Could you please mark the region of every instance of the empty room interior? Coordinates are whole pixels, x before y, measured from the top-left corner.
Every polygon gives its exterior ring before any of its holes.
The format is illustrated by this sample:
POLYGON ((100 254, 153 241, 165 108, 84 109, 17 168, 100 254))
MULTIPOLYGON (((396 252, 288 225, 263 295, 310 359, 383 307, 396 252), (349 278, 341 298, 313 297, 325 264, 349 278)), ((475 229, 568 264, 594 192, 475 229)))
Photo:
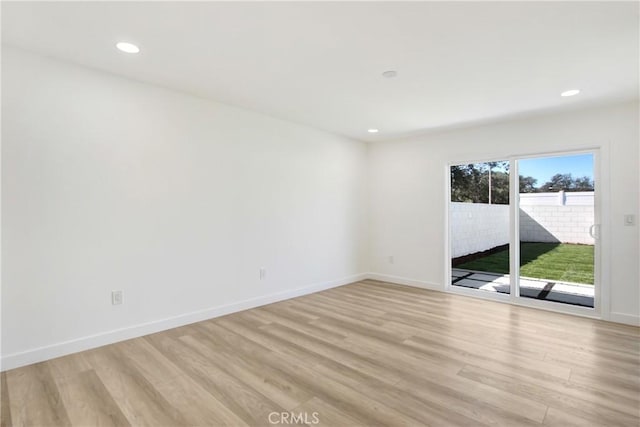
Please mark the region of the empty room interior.
POLYGON ((640 93, 640 3, 636 1, 426 2, 213 2, 1 1, 1 426, 588 426, 640 426, 640 93))

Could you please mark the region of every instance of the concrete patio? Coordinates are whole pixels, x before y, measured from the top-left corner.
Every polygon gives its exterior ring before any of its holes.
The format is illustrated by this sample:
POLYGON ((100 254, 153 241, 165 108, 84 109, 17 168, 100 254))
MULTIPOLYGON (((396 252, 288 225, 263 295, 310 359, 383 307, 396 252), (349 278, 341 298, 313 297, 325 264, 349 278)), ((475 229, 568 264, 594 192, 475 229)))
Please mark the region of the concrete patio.
MULTIPOLYGON (((520 296, 550 301, 588 307, 594 307, 594 286, 584 284, 564 282, 533 278, 522 277, 520 280, 520 296)), ((452 271, 452 285, 483 290, 491 292, 496 292, 510 294, 510 276, 497 273, 475 271, 455 268, 452 271)))

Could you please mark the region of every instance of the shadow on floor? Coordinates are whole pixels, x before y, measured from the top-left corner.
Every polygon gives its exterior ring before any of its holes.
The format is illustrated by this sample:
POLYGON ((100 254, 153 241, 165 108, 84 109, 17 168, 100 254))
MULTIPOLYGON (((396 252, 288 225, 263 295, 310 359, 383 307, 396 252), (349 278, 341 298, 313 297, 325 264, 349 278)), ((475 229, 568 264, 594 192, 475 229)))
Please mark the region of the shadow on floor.
MULTIPOLYGON (((520 283, 520 295, 524 297, 561 303, 593 308, 594 306, 594 286, 562 282, 525 278, 521 278, 520 283)), ((477 289, 490 292, 496 292, 506 294, 510 293, 509 275, 487 272, 483 272, 461 269, 452 269, 452 285, 461 287, 477 289)))

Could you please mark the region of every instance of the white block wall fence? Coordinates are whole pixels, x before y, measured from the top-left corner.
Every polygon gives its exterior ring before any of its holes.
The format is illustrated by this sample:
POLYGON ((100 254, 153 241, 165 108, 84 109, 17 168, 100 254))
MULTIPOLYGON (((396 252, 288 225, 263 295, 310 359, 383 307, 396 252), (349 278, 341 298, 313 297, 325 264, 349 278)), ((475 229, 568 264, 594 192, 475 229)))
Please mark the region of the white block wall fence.
MULTIPOLYGON (((594 245, 594 240, 589 233, 589 228, 594 222, 594 192, 572 192, 566 193, 561 191, 556 193, 528 193, 520 194, 520 240, 528 242, 554 242, 584 244, 594 245)), ((450 206, 452 257, 454 258, 486 250, 509 243, 509 206, 474 203, 464 203, 452 202, 450 206)))
POLYGON ((561 192, 533 193, 520 193, 520 206, 539 206, 543 205, 548 206, 594 206, 594 191, 580 192, 571 192, 559 191, 561 192))
POLYGON ((463 203, 453 202, 450 206, 451 214, 450 218, 451 224, 452 256, 454 258, 478 252, 509 243, 509 205, 474 203, 463 203))

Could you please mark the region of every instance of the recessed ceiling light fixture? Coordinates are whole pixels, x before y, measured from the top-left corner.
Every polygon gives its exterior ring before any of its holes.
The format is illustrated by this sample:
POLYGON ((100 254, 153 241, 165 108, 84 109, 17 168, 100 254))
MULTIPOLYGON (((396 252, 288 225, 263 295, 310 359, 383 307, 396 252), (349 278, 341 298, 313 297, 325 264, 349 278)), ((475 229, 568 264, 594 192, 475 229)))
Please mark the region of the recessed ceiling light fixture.
POLYGON ((386 78, 393 78, 397 76, 397 71, 393 70, 389 70, 382 73, 382 76, 386 78))
POLYGON ((561 96, 564 97, 570 97, 576 95, 580 93, 580 90, 576 89, 571 89, 573 90, 568 90, 561 93, 561 96))
POLYGON ((139 53, 140 51, 139 47, 137 45, 127 42, 118 42, 116 45, 117 49, 123 52, 128 53, 139 53))
POLYGON ((368 129, 368 132, 371 133, 377 133, 380 131, 377 129, 371 128, 373 129, 368 129))

